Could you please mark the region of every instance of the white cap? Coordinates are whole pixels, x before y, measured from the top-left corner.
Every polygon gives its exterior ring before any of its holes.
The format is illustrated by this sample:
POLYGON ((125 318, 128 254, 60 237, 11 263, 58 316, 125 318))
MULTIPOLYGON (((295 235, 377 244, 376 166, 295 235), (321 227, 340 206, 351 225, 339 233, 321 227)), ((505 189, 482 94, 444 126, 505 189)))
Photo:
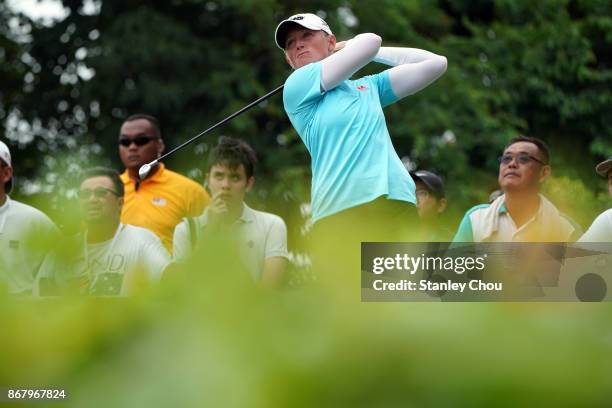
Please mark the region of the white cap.
POLYGON ((303 13, 294 15, 281 22, 277 27, 275 33, 275 41, 278 47, 284 50, 285 42, 288 29, 290 28, 292 24, 297 24, 308 29, 317 31, 321 30, 330 35, 333 34, 327 23, 323 19, 316 15, 311 13, 303 13))
MULTIPOLYGON (((10 151, 8 147, 4 142, 0 141, 0 160, 4 161, 9 167, 12 167, 12 164, 10 151)), ((6 183, 5 184, 5 192, 8 193, 11 191, 12 187, 12 178, 6 183)))

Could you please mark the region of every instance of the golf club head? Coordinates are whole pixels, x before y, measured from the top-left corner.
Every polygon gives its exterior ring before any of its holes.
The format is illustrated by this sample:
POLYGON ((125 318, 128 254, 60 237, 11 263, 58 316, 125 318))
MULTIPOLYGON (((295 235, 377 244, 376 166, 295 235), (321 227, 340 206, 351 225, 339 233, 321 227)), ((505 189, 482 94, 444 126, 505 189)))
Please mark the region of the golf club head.
POLYGON ((140 180, 144 180, 148 175, 151 169, 157 162, 157 160, 154 161, 141 166, 138 172, 140 180))

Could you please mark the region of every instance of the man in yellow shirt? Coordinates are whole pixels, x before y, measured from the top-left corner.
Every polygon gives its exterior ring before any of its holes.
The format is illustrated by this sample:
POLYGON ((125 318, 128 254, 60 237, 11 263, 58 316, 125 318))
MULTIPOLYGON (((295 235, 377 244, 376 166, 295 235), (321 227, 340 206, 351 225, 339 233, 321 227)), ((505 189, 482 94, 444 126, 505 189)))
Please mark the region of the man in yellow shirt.
POLYGON ((158 158, 165 148, 162 138, 158 120, 153 116, 142 114, 136 114, 127 118, 121 126, 119 138, 119 154, 126 169, 121 177, 125 187, 124 203, 121 215, 121 222, 149 229, 157 235, 168 250, 172 252, 172 239, 175 226, 185 217, 193 217, 201 214, 210 201, 209 196, 201 185, 186 177, 169 170, 161 163, 153 168, 146 179, 141 181, 138 175, 138 171, 141 166, 158 158))

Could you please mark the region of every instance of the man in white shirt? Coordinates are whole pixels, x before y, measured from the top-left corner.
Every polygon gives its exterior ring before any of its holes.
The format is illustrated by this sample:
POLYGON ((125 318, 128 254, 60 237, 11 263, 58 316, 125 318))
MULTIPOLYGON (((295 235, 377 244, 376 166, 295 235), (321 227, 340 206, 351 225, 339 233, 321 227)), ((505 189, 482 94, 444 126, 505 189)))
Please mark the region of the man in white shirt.
MULTIPOLYGON (((580 238, 579 242, 612 242, 612 208, 605 211, 597 217, 584 235, 580 238)), ((606 178, 608 183, 608 190, 610 195, 612 196, 612 157, 611 157, 596 166, 596 172, 602 177, 606 178)))
POLYGON ((11 156, 8 146, 0 140, 0 291, 7 290, 9 294, 20 295, 30 295, 41 264, 58 234, 57 228, 47 216, 35 208, 11 199, 8 195, 12 187, 13 172, 11 156))
POLYGON ((208 208, 198 217, 185 220, 177 226, 174 233, 173 248, 174 259, 178 262, 185 262, 194 251, 206 251, 206 243, 210 239, 215 239, 217 232, 229 233, 238 238, 238 250, 244 263, 254 280, 268 287, 275 287, 281 284, 288 254, 287 249, 287 231, 284 221, 276 215, 251 209, 244 201, 245 194, 253 188, 256 158, 254 150, 244 141, 227 137, 223 137, 210 153, 208 164, 207 183, 212 195, 212 200, 208 208))
POLYGON ((612 242, 612 208, 607 210, 602 213, 594 220, 592 224, 583 236, 579 240, 579 242, 612 242))
POLYGON ((596 167, 596 171, 599 175, 607 180, 609 194, 612 196, 612 156, 606 160, 600 163, 596 167))
MULTIPOLYGON (((117 172, 107 168, 94 168, 85 171, 79 190, 79 202, 82 221, 85 226, 85 231, 72 237, 62 252, 57 251, 45 262, 41 275, 45 278, 50 278, 51 286, 57 285, 62 292, 71 289, 84 293, 101 296, 123 296, 130 295, 140 288, 147 287, 158 282, 171 261, 170 256, 159 238, 148 229, 120 223, 120 218, 124 193, 123 184, 117 172)), ((40 284, 40 294, 45 296, 45 284, 40 284)))

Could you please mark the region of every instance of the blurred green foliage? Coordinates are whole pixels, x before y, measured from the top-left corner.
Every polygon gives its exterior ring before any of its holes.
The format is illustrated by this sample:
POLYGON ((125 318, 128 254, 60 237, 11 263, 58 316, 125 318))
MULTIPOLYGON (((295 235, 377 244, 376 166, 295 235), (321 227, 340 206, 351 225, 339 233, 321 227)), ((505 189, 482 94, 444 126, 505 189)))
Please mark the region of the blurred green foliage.
POLYGON ((169 406, 278 407, 353 407, 442 406, 472 407, 559 406, 606 406, 612 379, 606 357, 610 355, 610 310, 601 305, 548 303, 467 304, 457 303, 359 303, 359 274, 344 273, 326 277, 325 283, 282 291, 270 291, 255 287, 234 254, 218 243, 155 290, 127 299, 71 297, 33 301, 10 299, 0 294, 0 367, 0 384, 22 387, 66 388, 69 398, 60 407, 165 407, 169 406))

